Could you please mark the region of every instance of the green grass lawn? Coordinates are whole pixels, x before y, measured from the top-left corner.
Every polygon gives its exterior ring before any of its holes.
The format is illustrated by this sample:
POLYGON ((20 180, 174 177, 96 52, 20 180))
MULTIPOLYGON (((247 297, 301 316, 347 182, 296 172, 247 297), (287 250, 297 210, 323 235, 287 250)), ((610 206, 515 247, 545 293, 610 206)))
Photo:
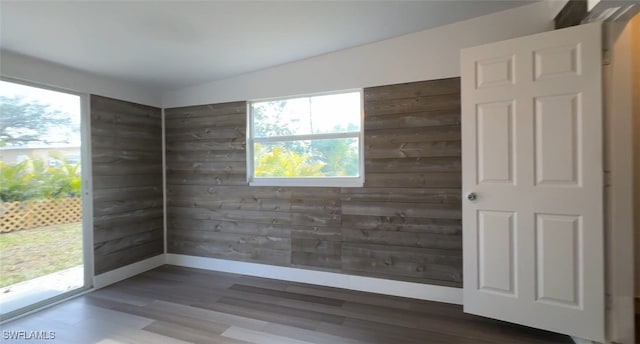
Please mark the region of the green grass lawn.
POLYGON ((0 233, 0 287, 3 287, 76 266, 82 264, 82 223, 77 223, 67 224, 36 228, 5 233, 0 233))

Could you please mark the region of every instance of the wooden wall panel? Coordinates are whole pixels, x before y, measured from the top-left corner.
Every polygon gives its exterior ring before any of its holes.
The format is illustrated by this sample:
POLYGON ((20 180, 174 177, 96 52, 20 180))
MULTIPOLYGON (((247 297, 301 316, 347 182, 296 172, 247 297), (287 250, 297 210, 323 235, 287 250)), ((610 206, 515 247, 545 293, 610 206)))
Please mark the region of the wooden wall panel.
POLYGON ((447 79, 368 88, 364 90, 365 122, 365 188, 343 190, 342 207, 343 249, 342 254, 342 271, 363 275, 451 286, 462 286, 461 198, 460 78, 447 79))
POLYGON ((460 79, 447 79, 370 88, 364 90, 365 112, 365 186, 361 188, 248 187, 246 180, 246 102, 240 102, 170 109, 166 109, 168 226, 168 252, 322 270, 416 282, 459 287, 462 282, 461 212, 460 79))
POLYGON ((94 237, 95 273, 100 274, 163 253, 164 249, 163 222, 162 143, 161 109, 93 95, 91 95, 91 124, 94 224, 94 237))

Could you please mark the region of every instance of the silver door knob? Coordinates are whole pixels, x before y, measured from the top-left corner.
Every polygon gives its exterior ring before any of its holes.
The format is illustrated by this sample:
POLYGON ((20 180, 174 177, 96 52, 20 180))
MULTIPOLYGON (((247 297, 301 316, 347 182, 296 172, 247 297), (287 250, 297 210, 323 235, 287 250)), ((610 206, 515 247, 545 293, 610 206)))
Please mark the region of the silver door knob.
POLYGON ((477 199, 477 195, 476 194, 472 192, 472 193, 467 194, 467 196, 466 196, 469 201, 473 201, 477 199))

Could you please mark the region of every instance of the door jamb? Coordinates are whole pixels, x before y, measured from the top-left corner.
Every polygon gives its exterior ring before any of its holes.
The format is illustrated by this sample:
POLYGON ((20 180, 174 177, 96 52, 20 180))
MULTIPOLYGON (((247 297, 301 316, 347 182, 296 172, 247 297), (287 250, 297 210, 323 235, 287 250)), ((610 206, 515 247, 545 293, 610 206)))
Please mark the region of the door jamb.
POLYGON ((603 98, 604 176, 605 236, 604 240, 605 250, 605 271, 606 337, 610 343, 634 343, 634 296, 633 279, 634 273, 633 262, 634 258, 633 243, 633 167, 631 79, 630 66, 631 58, 630 51, 631 43, 630 30, 625 30, 628 21, 605 22, 603 26, 603 48, 606 52, 607 60, 603 67, 603 98))

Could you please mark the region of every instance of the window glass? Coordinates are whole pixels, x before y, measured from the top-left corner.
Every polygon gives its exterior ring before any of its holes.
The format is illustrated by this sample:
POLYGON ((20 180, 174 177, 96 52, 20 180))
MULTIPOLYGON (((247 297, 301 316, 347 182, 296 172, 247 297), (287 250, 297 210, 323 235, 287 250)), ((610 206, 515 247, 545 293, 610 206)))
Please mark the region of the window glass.
MULTIPOLYGON (((274 185, 295 185, 297 179, 300 186, 309 186, 311 181, 325 179, 329 180, 336 186, 355 186, 362 185, 362 102, 360 90, 343 93, 249 102, 249 122, 251 127, 248 134, 249 164, 248 178, 251 183, 274 185), (281 184, 284 179, 289 181, 285 184, 281 184)), ((327 185, 324 181, 320 185, 327 185)))

